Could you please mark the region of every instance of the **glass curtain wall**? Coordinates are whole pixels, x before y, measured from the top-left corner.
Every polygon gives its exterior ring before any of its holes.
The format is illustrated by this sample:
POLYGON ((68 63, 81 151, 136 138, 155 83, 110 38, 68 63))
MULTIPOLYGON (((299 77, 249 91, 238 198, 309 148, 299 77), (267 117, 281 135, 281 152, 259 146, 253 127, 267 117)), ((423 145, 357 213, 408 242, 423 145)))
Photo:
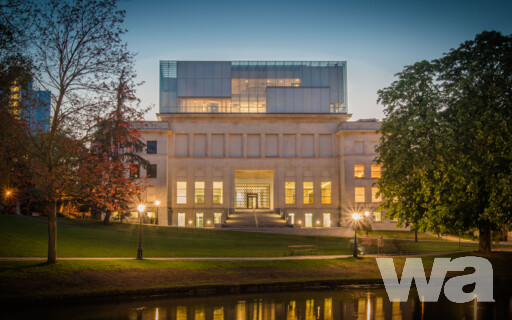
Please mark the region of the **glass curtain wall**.
POLYGON ((346 62, 310 61, 244 61, 222 62, 192 61, 160 61, 160 113, 169 113, 187 112, 194 113, 319 113, 347 113, 346 98, 346 62))

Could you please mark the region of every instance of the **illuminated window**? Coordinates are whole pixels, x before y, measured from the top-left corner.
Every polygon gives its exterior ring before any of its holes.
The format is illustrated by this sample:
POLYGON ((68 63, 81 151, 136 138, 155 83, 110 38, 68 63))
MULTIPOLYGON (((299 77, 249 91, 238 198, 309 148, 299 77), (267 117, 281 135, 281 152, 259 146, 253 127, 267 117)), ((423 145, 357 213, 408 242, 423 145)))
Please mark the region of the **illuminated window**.
POLYGON ((324 228, 331 227, 331 217, 330 213, 324 213, 323 216, 323 226, 324 228))
POLYGON ((223 202, 223 182, 221 181, 214 181, 213 184, 213 204, 222 204, 223 202))
POLYGON ((331 181, 321 182, 321 190, 322 204, 331 204, 332 200, 331 195, 331 181))
POLYGON ((194 198, 195 204, 204 204, 205 198, 205 182, 203 181, 196 181, 195 184, 195 196, 194 198))
POLYGON ((285 182, 285 204, 295 204, 295 182, 285 182))
POLYGON ((177 184, 177 203, 180 204, 186 204, 187 202, 187 182, 183 181, 178 181, 177 184))
POLYGON ((354 167, 354 177, 357 178, 364 178, 364 165, 362 164, 355 164, 354 167))
POLYGON ((373 213, 374 219, 374 221, 377 222, 381 222, 382 220, 382 216, 381 212, 375 212, 373 213))
POLYGON ((377 198, 377 194, 379 190, 377 187, 372 187, 372 202, 378 202, 382 201, 382 200, 381 196, 378 196, 377 198))
POLYGON ((355 202, 358 203, 364 203, 365 201, 365 188, 363 187, 355 187, 355 202))
POLYGON ((204 225, 204 217, 203 213, 196 213, 196 227, 203 227, 204 225))
POLYGON ((138 212, 130 212, 129 217, 132 218, 138 218, 138 212))
POLYGON ((293 213, 289 213, 288 215, 289 223, 292 225, 296 224, 295 223, 295 214, 293 213))
POLYGON ((305 213, 305 227, 313 227, 313 214, 311 213, 305 213))
POLYGON ((178 213, 178 227, 185 227, 185 213, 178 213))
POLYGON ((372 164, 371 167, 371 178, 381 178, 381 167, 380 165, 372 164))
POLYGON ((304 204, 313 204, 314 202, 314 197, 313 182, 303 182, 303 198, 304 204))
POLYGON ((214 214, 214 224, 221 224, 222 222, 222 214, 223 213, 217 212, 215 213, 214 214))

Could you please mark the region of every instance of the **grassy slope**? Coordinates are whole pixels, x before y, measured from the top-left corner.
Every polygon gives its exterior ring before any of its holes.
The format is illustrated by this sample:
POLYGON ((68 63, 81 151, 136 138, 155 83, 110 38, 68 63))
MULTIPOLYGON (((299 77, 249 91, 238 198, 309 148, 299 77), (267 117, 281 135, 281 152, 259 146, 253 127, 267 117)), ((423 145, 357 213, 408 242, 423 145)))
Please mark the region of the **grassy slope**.
MULTIPOLYGON (((289 235, 196 229, 143 226, 143 248, 145 257, 175 257, 200 256, 237 257, 252 256, 256 257, 273 256, 282 256, 286 254, 288 245, 309 244, 316 244, 317 254, 351 254, 351 246, 347 238, 289 235)), ((138 243, 138 225, 116 223, 109 225, 94 221, 59 219, 58 226, 58 257, 130 257, 135 256, 138 243)), ((28 218, 0 215, 0 256, 9 257, 45 257, 47 248, 47 226, 45 218, 28 218)), ((415 243, 411 241, 400 241, 400 251, 405 252, 429 252, 458 250, 458 244, 436 241, 415 243)), ((462 250, 476 250, 476 244, 462 244, 462 250)), ((394 251, 392 244, 384 246, 386 251, 394 251)))
MULTIPOLYGON (((317 280, 380 280, 380 275, 375 258, 343 259, 319 260, 243 261, 145 261, 129 260, 87 261, 62 261, 55 265, 48 265, 31 261, 0 261, 0 301, 4 298, 12 299, 19 298, 41 298, 67 295, 105 293, 115 294, 137 290, 146 290, 207 285, 232 285, 266 283, 299 282, 317 280)), ((495 281, 511 281, 509 267, 512 256, 512 252, 498 252, 490 258, 494 271, 495 281)), ((422 261, 427 275, 429 276, 434 257, 422 257, 422 261)), ((399 277, 401 275, 405 257, 394 257, 394 263, 399 277)), ((453 258, 467 254, 467 252, 447 255, 453 258)))

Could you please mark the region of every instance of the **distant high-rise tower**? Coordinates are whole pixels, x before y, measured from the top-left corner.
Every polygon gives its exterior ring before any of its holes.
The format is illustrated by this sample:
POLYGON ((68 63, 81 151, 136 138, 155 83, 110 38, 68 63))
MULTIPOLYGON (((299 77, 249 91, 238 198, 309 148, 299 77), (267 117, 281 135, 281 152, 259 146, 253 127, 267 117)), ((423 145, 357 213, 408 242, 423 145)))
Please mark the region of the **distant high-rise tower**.
POLYGON ((34 90, 31 82, 27 91, 24 91, 16 81, 11 88, 10 104, 11 110, 15 116, 24 118, 28 123, 30 129, 32 130, 49 131, 49 121, 51 105, 51 95, 50 91, 34 90))

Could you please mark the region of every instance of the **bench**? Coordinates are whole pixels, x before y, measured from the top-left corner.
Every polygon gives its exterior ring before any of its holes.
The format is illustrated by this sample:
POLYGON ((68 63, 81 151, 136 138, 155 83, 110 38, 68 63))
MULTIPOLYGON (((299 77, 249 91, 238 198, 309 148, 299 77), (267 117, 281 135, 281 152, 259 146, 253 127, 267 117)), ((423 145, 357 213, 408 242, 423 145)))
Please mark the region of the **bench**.
POLYGON ((315 246, 313 245, 289 245, 288 248, 288 255, 292 255, 296 252, 309 252, 311 255, 315 249, 315 246))

